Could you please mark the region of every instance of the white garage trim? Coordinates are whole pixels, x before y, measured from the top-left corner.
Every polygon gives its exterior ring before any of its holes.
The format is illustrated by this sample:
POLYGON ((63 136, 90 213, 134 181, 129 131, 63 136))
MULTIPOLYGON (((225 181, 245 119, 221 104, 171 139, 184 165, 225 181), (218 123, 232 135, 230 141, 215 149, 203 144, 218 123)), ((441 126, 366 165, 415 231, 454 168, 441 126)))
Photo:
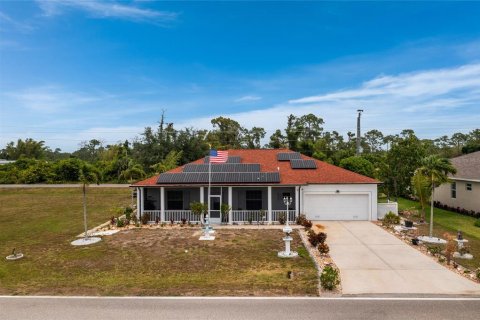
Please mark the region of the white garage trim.
POLYGON ((305 213, 305 203, 307 196, 321 195, 325 196, 345 195, 363 195, 367 196, 368 206, 368 210, 367 219, 373 221, 377 220, 377 184, 323 184, 321 185, 311 185, 303 186, 300 191, 301 197, 300 209, 302 213, 305 213))

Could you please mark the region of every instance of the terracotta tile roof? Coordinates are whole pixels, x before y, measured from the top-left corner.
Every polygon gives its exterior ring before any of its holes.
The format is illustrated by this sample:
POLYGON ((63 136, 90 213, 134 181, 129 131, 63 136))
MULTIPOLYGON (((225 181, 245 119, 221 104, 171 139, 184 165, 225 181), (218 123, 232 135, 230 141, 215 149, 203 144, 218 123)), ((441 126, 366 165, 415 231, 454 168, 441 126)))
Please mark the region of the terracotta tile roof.
POLYGON ((457 173, 452 177, 453 179, 466 180, 476 180, 480 181, 480 151, 479 151, 464 155, 451 159, 452 165, 457 169, 457 173))
MULTIPOLYGON (((331 164, 302 155, 303 160, 313 159, 317 165, 317 169, 292 169, 290 165, 290 161, 277 161, 277 154, 284 152, 294 152, 287 149, 233 149, 228 151, 230 156, 241 156, 241 163, 259 163, 261 167, 261 172, 271 172, 279 170, 281 180, 279 185, 294 185, 317 184, 341 184, 345 183, 366 184, 378 184, 380 182, 372 178, 364 176, 331 164)), ((158 174, 145 180, 137 182, 132 186, 152 186, 157 184, 158 174)), ((171 173, 182 172, 184 166, 181 166, 167 172, 171 173)), ((204 157, 190 163, 194 164, 199 164, 204 163, 204 157)))

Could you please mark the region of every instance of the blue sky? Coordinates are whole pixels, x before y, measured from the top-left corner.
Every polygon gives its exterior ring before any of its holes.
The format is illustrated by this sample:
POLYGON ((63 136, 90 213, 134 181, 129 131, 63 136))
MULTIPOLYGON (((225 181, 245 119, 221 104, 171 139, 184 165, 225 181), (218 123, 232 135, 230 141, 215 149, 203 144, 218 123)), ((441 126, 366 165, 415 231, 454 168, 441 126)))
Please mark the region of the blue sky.
POLYGON ((155 125, 164 109, 168 120, 180 127, 210 128, 209 119, 220 115, 232 117, 247 127, 264 126, 269 136, 275 128, 285 128, 287 114, 313 113, 325 119, 325 128, 343 133, 355 130, 355 110, 361 107, 365 110, 363 121, 364 130, 375 128, 387 133, 396 133, 410 127, 426 138, 479 128, 480 118, 480 3, 472 2, 352 2, 194 2, 40 0, 36 1, 0 1, 0 145, 4 146, 8 141, 29 137, 45 140, 50 147, 73 151, 83 139, 99 138, 108 143, 137 136, 145 126, 155 125))

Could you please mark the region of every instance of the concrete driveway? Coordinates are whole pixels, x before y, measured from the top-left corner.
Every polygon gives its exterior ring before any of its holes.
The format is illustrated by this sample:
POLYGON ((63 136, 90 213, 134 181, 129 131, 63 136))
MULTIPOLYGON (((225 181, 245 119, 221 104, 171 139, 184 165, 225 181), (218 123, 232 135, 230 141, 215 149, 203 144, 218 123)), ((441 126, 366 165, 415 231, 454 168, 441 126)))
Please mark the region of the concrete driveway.
POLYGON ((320 221, 314 223, 319 223, 325 226, 328 237, 327 242, 330 247, 330 254, 339 269, 341 274, 343 294, 475 294, 480 295, 480 285, 473 282, 443 267, 429 257, 411 247, 373 223, 366 221, 320 221))

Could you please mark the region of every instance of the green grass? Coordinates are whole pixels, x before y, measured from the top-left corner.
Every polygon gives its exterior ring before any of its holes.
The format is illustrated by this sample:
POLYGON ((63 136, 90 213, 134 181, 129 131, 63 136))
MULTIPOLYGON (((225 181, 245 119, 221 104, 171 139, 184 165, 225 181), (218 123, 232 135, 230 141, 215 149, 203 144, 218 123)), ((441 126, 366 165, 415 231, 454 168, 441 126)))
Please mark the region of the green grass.
MULTIPOLYGON (((276 254, 283 246, 281 230, 218 230, 216 241, 198 241, 198 228, 186 228, 134 229, 103 238, 100 243, 86 247, 71 247, 70 242, 83 230, 81 189, 40 189, 0 189, 0 256, 7 256, 14 246, 25 254, 25 259, 13 262, 0 259, 0 294, 29 295, 33 294, 48 295, 296 295, 316 295, 317 275, 314 265, 302 245, 298 235, 294 234, 293 248, 301 252, 298 259, 279 259, 276 254), (287 279, 287 273, 290 269, 295 275, 293 280, 287 279)), ((110 219, 112 208, 130 204, 130 193, 128 189, 93 188, 88 190, 89 212, 89 228, 110 219)))
MULTIPOLYGON (((441 237, 446 232, 456 236, 458 230, 461 230, 465 239, 469 240, 469 244, 471 252, 474 256, 474 260, 457 260, 458 263, 470 268, 476 268, 480 267, 480 228, 474 225, 477 219, 450 211, 437 208, 434 208, 433 229, 434 236, 441 237)), ((399 206, 399 210, 412 209, 416 209, 420 211, 420 206, 418 202, 400 198, 398 200, 399 206)), ((419 234, 428 234, 428 224, 419 226, 419 234)), ((430 218, 430 205, 426 209, 426 219, 429 224, 430 218)))

